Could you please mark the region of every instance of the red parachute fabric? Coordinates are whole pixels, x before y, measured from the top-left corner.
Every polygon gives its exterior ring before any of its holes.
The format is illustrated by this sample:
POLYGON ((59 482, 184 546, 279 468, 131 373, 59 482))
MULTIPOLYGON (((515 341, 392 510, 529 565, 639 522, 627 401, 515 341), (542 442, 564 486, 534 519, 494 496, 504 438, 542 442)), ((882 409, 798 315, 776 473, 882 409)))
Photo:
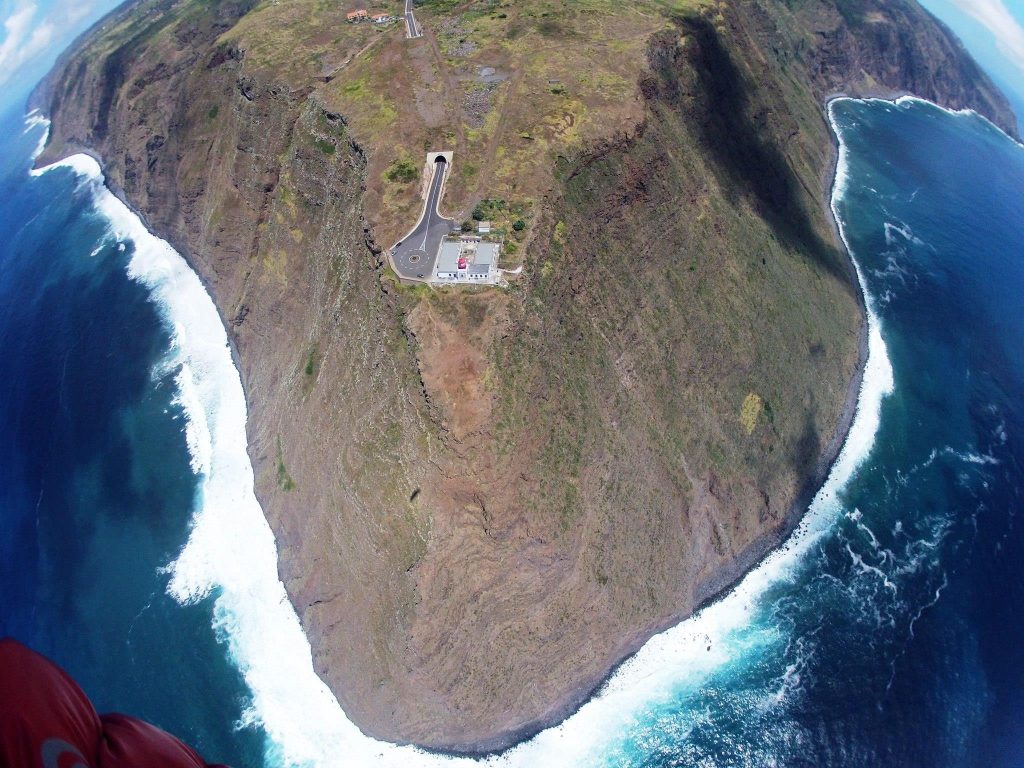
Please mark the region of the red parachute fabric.
POLYGON ((210 768, 196 752, 176 738, 153 726, 133 718, 117 714, 98 716, 85 694, 65 672, 40 655, 11 639, 1 639, 0 644, 0 768, 210 768))

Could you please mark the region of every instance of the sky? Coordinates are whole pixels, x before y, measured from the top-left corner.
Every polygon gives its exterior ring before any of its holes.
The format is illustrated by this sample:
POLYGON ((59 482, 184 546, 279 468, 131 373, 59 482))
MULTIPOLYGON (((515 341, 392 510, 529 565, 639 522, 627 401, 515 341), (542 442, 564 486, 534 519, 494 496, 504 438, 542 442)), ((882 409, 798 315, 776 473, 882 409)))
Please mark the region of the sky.
POLYGON ((1024 127, 1024 0, 921 0, 921 4, 948 25, 958 35, 975 58, 1012 101, 1018 116, 1018 123, 1024 127))
POLYGON ((23 102, 33 87, 47 72, 60 52, 79 34, 104 14, 120 4, 121 0, 0 0, 0 111, 5 112, 19 102, 23 102))

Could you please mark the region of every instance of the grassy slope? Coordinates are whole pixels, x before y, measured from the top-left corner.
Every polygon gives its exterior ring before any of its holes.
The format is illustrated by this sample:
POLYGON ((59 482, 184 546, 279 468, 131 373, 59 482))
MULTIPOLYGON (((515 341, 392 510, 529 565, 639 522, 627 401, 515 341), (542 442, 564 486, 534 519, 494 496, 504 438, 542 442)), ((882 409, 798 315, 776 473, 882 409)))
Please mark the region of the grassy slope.
MULTIPOLYGON (((112 181, 192 262, 210 286, 237 348, 250 407, 250 442, 259 496, 278 538, 282 577, 311 637, 317 666, 361 728, 387 738, 469 750, 495 746, 565 713, 630 649, 720 587, 778 534, 836 425, 857 358, 858 307, 847 266, 832 241, 822 201, 830 141, 819 103, 828 91, 911 88, 954 105, 987 104, 986 86, 912 4, 901 2, 639 0, 425 2, 418 12, 428 35, 408 43, 400 30, 344 23, 345 6, 331 0, 243 3, 147 0, 112 16, 59 66, 54 82, 52 156, 84 145, 103 154, 112 181), (443 206, 464 216, 483 198, 505 201, 487 209, 503 226, 520 217, 528 226, 514 237, 524 274, 508 292, 438 293, 394 287, 373 249, 402 233, 419 212, 417 169, 427 148, 455 149, 454 176, 443 206), (505 77, 481 102, 485 65, 505 77)), ((399 12, 398 0, 377 0, 368 7, 399 12)))

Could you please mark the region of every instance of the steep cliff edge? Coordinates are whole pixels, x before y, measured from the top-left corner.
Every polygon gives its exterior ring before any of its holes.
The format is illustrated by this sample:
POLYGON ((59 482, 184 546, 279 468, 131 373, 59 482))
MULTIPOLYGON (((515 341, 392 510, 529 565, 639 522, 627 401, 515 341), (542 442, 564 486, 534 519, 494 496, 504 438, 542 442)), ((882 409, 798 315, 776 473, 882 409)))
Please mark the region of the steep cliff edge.
POLYGON ((426 37, 406 42, 399 29, 344 24, 344 8, 317 2, 141 0, 107 17, 63 58, 36 98, 54 122, 41 164, 82 149, 102 157, 111 184, 186 256, 209 287, 235 344, 249 407, 249 441, 259 498, 278 540, 281 576, 310 638, 316 667, 357 725, 377 737, 469 752, 499 748, 576 707, 625 654, 726 586, 789 530, 845 431, 862 352, 859 295, 823 205, 832 142, 820 108, 827 95, 913 93, 952 107, 972 107, 1014 132, 1010 108, 949 33, 915 4, 901 0, 586 3, 427 1, 421 11, 426 37), (485 197, 520 213, 526 225, 515 238, 524 274, 506 291, 438 292, 397 286, 376 245, 398 237, 416 213, 418 187, 397 171, 430 148, 455 148, 456 164, 444 207, 464 214, 485 197), (502 79, 481 81, 485 65, 502 79))

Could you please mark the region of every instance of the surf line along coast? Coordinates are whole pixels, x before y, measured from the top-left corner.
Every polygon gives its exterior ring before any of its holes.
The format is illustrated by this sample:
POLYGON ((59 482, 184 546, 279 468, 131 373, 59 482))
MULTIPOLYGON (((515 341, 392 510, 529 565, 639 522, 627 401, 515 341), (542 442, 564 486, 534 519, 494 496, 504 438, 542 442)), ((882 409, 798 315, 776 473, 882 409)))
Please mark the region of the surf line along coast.
MULTIPOLYGON (((364 738, 344 716, 333 697, 312 671, 308 643, 277 579, 273 537, 252 491, 252 471, 245 448, 245 409, 240 377, 234 366, 224 326, 198 276, 168 244, 148 232, 142 222, 102 184, 102 174, 96 159, 78 155, 49 168, 69 167, 96 187, 97 208, 110 218, 113 236, 136 243, 128 273, 147 285, 170 322, 185 320, 174 337, 182 367, 178 380, 189 417, 188 437, 194 467, 203 479, 202 505, 197 512, 194 534, 173 567, 172 591, 183 602, 202 598, 218 585, 224 591, 217 601, 217 617, 255 695, 253 712, 290 749, 306 755, 317 754, 319 737, 344 738, 378 751, 384 744, 364 738), (288 689, 303 691, 300 700, 320 703, 326 716, 302 723, 291 721, 281 712, 280 701, 294 700, 288 689), (260 649, 304 646, 304 663, 287 675, 268 677, 279 662, 260 653, 260 649), (254 594, 264 594, 263 606, 286 606, 288 616, 279 616, 272 631, 253 623, 251 614, 263 611, 243 603, 254 594), (226 520, 209 502, 228 497, 242 499, 245 519, 226 520), (226 545, 239 524, 255 531, 260 546, 236 550, 226 545), (266 640, 278 634, 280 642, 266 640)), ((851 386, 852 396, 836 446, 842 445, 842 437, 853 416, 857 387, 851 386)), ((618 681, 617 688, 628 684, 630 676, 623 667, 609 679, 618 681)), ((746 567, 737 567, 736 578, 763 555, 751 549, 746 567)), ((793 524, 803 511, 794 503, 793 524)), ((765 552, 778 542, 765 541, 765 552)))

